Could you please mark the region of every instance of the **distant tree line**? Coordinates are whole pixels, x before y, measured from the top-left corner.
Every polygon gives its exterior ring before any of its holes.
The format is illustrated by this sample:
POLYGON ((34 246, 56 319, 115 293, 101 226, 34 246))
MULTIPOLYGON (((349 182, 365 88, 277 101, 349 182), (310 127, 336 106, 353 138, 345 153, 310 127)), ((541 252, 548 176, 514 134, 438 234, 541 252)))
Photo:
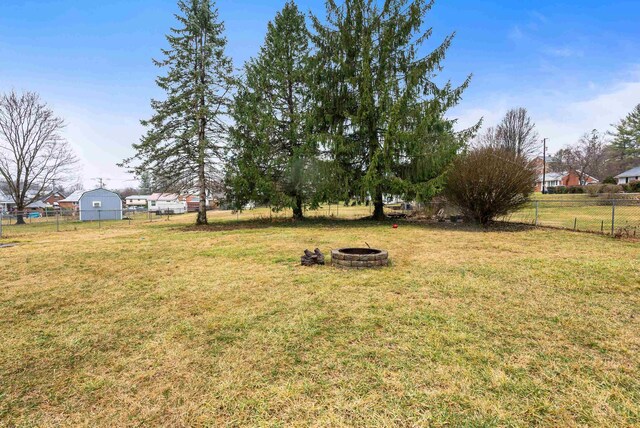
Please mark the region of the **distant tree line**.
MULTIPOLYGON (((555 153, 547 154, 547 166, 549 172, 564 172, 570 170, 575 171, 581 183, 585 181, 587 175, 602 181, 616 182, 612 177, 640 163, 640 103, 624 118, 612 126, 614 130, 604 133, 594 129, 583 134, 575 143, 566 145, 555 153)), ((517 154, 531 158, 542 154, 542 143, 533 121, 524 107, 509 110, 497 126, 487 128, 475 138, 475 145, 481 147, 490 147, 510 150, 517 154)))

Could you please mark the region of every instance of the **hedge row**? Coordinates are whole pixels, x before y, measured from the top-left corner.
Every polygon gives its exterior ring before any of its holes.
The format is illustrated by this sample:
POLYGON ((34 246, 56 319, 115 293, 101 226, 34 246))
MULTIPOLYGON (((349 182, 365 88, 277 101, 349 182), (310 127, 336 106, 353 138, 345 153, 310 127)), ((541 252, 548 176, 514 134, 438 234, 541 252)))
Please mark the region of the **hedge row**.
POLYGON ((612 194, 625 192, 630 193, 640 193, 640 181, 634 181, 627 184, 620 185, 616 184, 595 184, 583 186, 560 186, 550 187, 546 190, 548 194, 588 194, 594 196, 598 194, 612 194))

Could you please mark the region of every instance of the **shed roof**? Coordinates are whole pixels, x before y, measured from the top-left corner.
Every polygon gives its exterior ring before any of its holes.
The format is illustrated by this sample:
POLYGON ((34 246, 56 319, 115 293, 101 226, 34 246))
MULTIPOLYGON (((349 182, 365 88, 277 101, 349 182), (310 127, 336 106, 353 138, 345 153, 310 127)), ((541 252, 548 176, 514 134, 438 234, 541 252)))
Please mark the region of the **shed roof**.
POLYGON ((79 198, 80 199, 82 199, 82 197, 88 194, 96 192, 106 192, 116 196, 120 199, 120 195, 116 192, 103 188, 97 188, 95 189, 89 190, 87 191, 83 191, 79 198))

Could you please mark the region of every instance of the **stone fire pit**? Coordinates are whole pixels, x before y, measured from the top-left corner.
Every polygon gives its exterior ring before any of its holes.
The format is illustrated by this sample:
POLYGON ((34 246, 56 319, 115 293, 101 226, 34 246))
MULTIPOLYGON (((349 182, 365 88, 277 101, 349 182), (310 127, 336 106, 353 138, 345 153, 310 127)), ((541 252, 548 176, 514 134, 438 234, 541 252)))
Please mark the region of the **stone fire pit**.
POLYGON ((331 250, 332 262, 335 267, 350 269, 362 269, 383 267, 388 265, 388 252, 384 250, 369 248, 343 248, 339 249, 331 250))

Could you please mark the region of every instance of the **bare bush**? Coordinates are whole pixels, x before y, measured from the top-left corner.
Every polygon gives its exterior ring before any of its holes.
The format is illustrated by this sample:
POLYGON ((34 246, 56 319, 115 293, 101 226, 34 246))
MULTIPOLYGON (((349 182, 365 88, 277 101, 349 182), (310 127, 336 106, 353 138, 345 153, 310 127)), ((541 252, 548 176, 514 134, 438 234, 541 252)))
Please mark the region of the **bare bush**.
POLYGON ((453 167, 448 176, 448 183, 446 189, 446 194, 450 201, 459 207, 466 216, 481 224, 486 225, 498 217, 506 215, 523 206, 534 191, 536 176, 536 170, 534 164, 528 161, 525 156, 516 154, 512 150, 492 147, 481 147, 461 156, 454 162, 453 167))

